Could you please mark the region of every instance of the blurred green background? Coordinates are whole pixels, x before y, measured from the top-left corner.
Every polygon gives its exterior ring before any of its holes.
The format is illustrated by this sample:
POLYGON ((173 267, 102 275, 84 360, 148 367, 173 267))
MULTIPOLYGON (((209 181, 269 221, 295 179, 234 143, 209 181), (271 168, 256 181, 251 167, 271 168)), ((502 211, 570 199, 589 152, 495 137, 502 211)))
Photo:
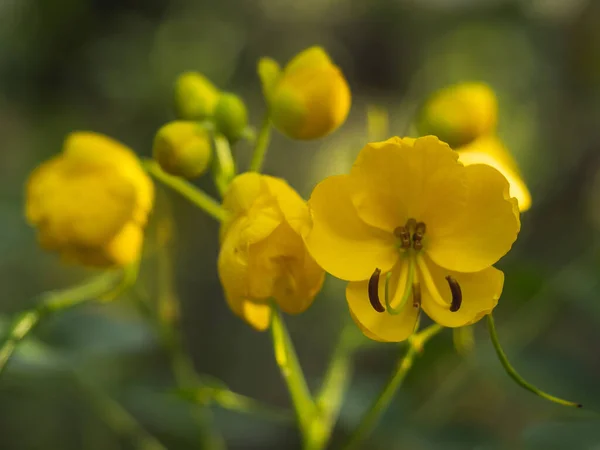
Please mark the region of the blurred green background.
MULTIPOLYGON (((335 134, 316 142, 298 144, 275 132, 265 171, 285 178, 305 197, 324 176, 345 172, 366 140, 366 105, 375 103, 390 109, 392 134, 405 134, 415 107, 433 90, 458 81, 481 80, 495 88, 500 101, 500 135, 519 163, 533 195, 533 208, 522 216, 522 232, 512 251, 497 265, 506 272, 505 290, 496 314, 500 337, 512 361, 525 378, 554 394, 584 403, 584 410, 575 411, 539 399, 513 384, 496 359, 483 324, 476 326, 476 350, 465 357, 456 353, 448 330, 429 345, 364 449, 600 449, 600 373, 600 301, 598 237, 600 211, 600 3, 596 0, 225 0, 1 0, 0 5, 0 211, 0 311, 4 320, 36 303, 43 291, 67 287, 94 274, 60 264, 56 256, 42 253, 23 217, 24 183, 31 169, 60 150, 64 136, 72 130, 94 130, 117 138, 147 157, 158 126, 172 119, 172 85, 183 70, 201 70, 221 88, 239 93, 250 107, 252 124, 259 125, 264 108, 255 67, 260 56, 271 56, 283 63, 308 45, 323 45, 346 74, 354 95, 348 122, 335 134)), ((102 450, 143 448, 116 424, 113 406, 120 405, 170 449, 198 449, 193 407, 169 394, 173 380, 158 338, 125 296, 110 304, 89 304, 47 320, 21 350, 0 381, 0 449, 5 450, 102 450)), ((149 229, 140 283, 151 296, 179 302, 184 342, 198 371, 218 377, 233 389, 277 407, 289 408, 289 398, 274 360, 268 333, 257 333, 228 311, 216 276, 218 224, 172 193, 159 188, 157 208, 149 229), (165 223, 170 223, 172 234, 164 235, 165 223)), ((339 332, 348 318, 342 283, 330 278, 309 312, 287 320, 311 388, 317 388, 339 332)), ((365 347, 356 354, 352 381, 331 446, 336 449, 353 428, 390 373, 401 346, 365 342, 365 347)), ((231 449, 299 449, 294 423, 272 421, 214 408, 215 421, 231 449)), ((249 159, 251 147, 243 142, 236 150, 242 164, 249 159)), ((197 183, 216 196, 209 178, 197 183)))

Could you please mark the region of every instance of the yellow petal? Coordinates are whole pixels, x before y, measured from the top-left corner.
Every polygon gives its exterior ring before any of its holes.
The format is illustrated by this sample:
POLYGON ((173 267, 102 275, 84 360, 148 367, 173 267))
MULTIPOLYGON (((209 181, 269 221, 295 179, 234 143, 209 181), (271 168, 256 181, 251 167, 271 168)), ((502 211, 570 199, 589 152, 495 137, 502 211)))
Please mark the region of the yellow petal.
POLYGON ((433 300, 430 290, 426 287, 425 283, 421 282, 422 296, 422 308, 432 320, 446 327, 460 327, 474 323, 493 310, 497 304, 503 289, 504 276, 503 272, 493 267, 489 267, 479 272, 465 273, 447 271, 434 264, 430 259, 426 263, 436 288, 446 303, 450 306, 451 298, 451 293, 445 277, 449 275, 459 283, 462 293, 462 303, 459 310, 455 312, 451 312, 448 307, 443 307, 433 300))
POLYGON ((296 55, 285 67, 285 75, 293 74, 295 72, 309 68, 310 69, 317 69, 330 66, 331 64, 331 60, 323 48, 318 46, 314 46, 304 50, 296 55))
POLYGON ((278 63, 274 60, 265 56, 259 60, 257 71, 262 84, 263 94, 268 101, 270 99, 273 90, 281 74, 281 69, 278 63))
POLYGON ((444 268, 464 272, 474 272, 482 270, 492 265, 508 252, 516 239, 520 228, 519 214, 516 200, 509 197, 509 186, 507 180, 495 169, 486 165, 478 164, 465 167, 469 195, 466 206, 461 212, 461 217, 456 225, 440 231, 432 227, 426 231, 426 250, 428 255, 435 263, 444 268))
MULTIPOLYGON (((408 338, 414 330, 418 314, 418 308, 413 307, 412 301, 407 301, 399 314, 391 315, 386 312, 380 313, 372 308, 368 295, 368 281, 349 282, 346 289, 346 298, 353 318, 366 336, 372 339, 385 342, 399 342, 408 338)), ((397 306, 406 286, 398 286, 400 270, 399 264, 394 269, 390 282, 390 289, 393 294, 392 306, 397 306)), ((385 276, 381 275, 379 285, 379 296, 382 302, 384 301, 385 276)))
POLYGON ((404 225, 409 218, 425 222, 429 230, 437 229, 439 233, 452 224, 456 216, 456 211, 460 211, 466 200, 467 191, 464 179, 465 168, 457 162, 458 156, 444 143, 431 135, 414 140, 394 138, 378 143, 369 144, 361 150, 351 172, 352 185, 356 187, 353 191, 353 202, 361 218, 367 223, 391 233, 396 227, 404 225))
POLYGON ((336 277, 350 281, 367 280, 377 267, 386 272, 397 262, 398 256, 393 235, 369 226, 360 220, 350 199, 352 179, 346 175, 328 177, 316 186, 312 193, 309 203, 313 222, 312 227, 306 238, 306 244, 311 255, 320 266, 336 277))
POLYGON ((459 155, 459 159, 464 165, 481 164, 489 165, 495 168, 506 177, 510 186, 510 196, 518 200, 520 212, 523 212, 529 209, 531 205, 531 196, 527 186, 521 176, 518 166, 508 151, 497 136, 485 136, 474 141, 470 144, 457 149, 459 155))
POLYGON ((280 209, 285 219, 295 232, 301 235, 305 234, 310 226, 310 217, 307 204, 299 195, 285 180, 279 178, 268 176, 263 176, 263 179, 267 185, 271 193, 275 198, 280 209))

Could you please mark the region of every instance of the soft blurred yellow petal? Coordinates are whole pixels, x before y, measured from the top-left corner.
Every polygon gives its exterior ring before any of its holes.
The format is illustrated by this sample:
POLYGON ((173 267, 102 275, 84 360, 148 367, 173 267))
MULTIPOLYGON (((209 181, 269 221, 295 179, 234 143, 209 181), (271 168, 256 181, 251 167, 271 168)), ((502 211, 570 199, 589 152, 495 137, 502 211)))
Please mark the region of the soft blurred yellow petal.
POLYGON ((331 66, 331 60, 323 48, 318 46, 314 46, 304 50, 299 53, 285 66, 285 75, 293 74, 295 72, 309 68, 316 69, 331 66))
POLYGON ((497 304, 503 289, 504 277, 503 272, 493 267, 489 267, 479 272, 463 273, 445 270, 436 265, 429 259, 427 265, 438 292, 449 305, 451 301, 451 291, 445 278, 448 274, 459 283, 462 293, 462 303, 459 310, 455 312, 443 307, 433 300, 430 292, 422 282, 422 308, 432 320, 446 327, 460 327, 474 323, 493 310, 497 304))
POLYGON ((306 238, 306 244, 315 261, 328 272, 339 278, 350 281, 367 280, 377 267, 386 272, 394 265, 398 258, 393 235, 374 228, 361 221, 350 198, 352 180, 346 174, 327 178, 316 186, 309 201, 313 222, 313 226, 306 238))
POLYGON ((492 166, 505 176, 509 183, 510 187, 510 196, 517 199, 519 204, 519 208, 522 213, 531 207, 531 195, 521 175, 517 164, 498 137, 494 136, 485 136, 475 140, 468 145, 457 149, 459 156, 459 160, 465 165, 480 164, 484 164, 492 166))
POLYGON ((273 90, 281 74, 281 68, 277 62, 271 58, 264 57, 259 60, 257 71, 262 84, 263 94, 268 101, 272 95, 273 90))
POLYGON ((425 222, 429 230, 441 232, 456 220, 456 211, 460 211, 465 204, 467 192, 464 176, 464 167, 457 162, 458 156, 444 143, 431 135, 415 140, 404 140, 397 138, 392 138, 384 142, 369 144, 361 150, 351 172, 353 187, 352 199, 361 219, 373 226, 392 232, 396 227, 404 225, 409 218, 425 222))
MULTIPOLYGON (((366 336, 379 341, 388 342, 399 342, 408 338, 414 330, 419 312, 418 308, 413 307, 412 301, 407 301, 400 313, 396 315, 392 315, 385 312, 381 313, 374 310, 370 302, 368 294, 368 281, 349 282, 346 289, 346 298, 353 318, 366 336)), ((399 265, 394 270, 390 282, 390 291, 392 295, 392 306, 398 306, 399 301, 403 294, 405 286, 398 286, 399 274, 399 265)), ((379 282, 379 296, 382 303, 384 302, 384 289, 386 276, 381 275, 379 282)))
POLYGON ((279 178, 268 176, 263 176, 263 179, 271 193, 275 198, 278 205, 285 219, 295 232, 303 236, 310 225, 310 217, 308 207, 306 203, 298 194, 295 190, 291 188, 285 180, 279 178))

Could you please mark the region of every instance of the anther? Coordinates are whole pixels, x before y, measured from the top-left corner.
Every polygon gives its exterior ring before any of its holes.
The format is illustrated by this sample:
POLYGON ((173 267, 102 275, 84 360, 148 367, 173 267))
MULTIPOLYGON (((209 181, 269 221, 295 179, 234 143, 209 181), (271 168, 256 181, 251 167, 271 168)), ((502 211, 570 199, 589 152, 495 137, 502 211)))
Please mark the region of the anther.
POLYGON ((420 308, 421 304, 421 293, 420 284, 418 283, 414 283, 412 288, 413 302, 413 307, 416 308, 420 308))
POLYGON ((452 297, 450 308, 450 312, 455 312, 459 310, 461 306, 462 302, 462 293, 461 288, 457 280, 448 275, 445 278, 449 285, 451 291, 452 297))
POLYGON ((423 245, 422 244, 422 240, 426 231, 426 224, 422 222, 420 222, 416 224, 412 239, 413 239, 413 248, 416 250, 421 250, 423 245))
POLYGON ((394 235, 401 240, 401 248, 406 249, 410 248, 411 243, 410 238, 410 233, 406 226, 400 226, 394 229, 394 235))
POLYGON ((368 288, 368 294, 370 302, 374 310, 380 313, 385 311, 384 307, 380 301, 379 296, 379 281, 381 270, 377 267, 369 279, 368 288))

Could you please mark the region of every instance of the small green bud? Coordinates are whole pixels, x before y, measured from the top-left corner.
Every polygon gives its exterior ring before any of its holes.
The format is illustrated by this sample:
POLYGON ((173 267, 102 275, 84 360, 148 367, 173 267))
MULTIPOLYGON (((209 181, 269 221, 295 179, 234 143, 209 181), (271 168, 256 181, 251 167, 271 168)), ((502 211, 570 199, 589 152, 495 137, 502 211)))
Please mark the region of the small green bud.
POLYGON ((173 121, 160 128, 154 139, 153 152, 154 158, 166 173, 187 178, 194 178, 203 174, 208 167, 211 157, 211 141, 208 132, 195 122, 187 121, 173 121))
POLYGON ((229 141, 234 142, 240 138, 248 124, 248 115, 246 107, 244 103, 237 95, 230 93, 223 93, 220 97, 214 112, 214 120, 217 130, 225 136, 229 141))
POLYGON ((194 72, 187 72, 180 75, 177 80, 175 86, 175 103, 178 117, 187 120, 203 120, 212 116, 220 95, 218 90, 204 75, 194 72))

